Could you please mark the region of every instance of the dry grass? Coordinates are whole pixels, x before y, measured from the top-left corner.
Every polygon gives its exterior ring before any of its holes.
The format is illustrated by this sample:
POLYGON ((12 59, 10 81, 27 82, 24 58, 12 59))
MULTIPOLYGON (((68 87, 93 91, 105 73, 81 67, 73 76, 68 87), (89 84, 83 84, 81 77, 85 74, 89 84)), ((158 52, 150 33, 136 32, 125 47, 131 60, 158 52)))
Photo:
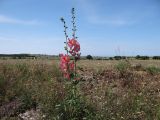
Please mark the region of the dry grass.
MULTIPOLYGON (((88 113, 95 113, 90 115, 95 118, 93 119, 108 120, 160 120, 160 76, 159 72, 155 72, 155 74, 151 74, 145 69, 150 66, 155 66, 156 68, 152 67, 153 71, 157 71, 160 66, 160 61, 156 60, 132 60, 126 63, 125 61, 107 60, 82 60, 78 62, 78 72, 81 78, 81 79, 78 85, 78 89, 86 105, 94 109, 89 109, 88 113), (134 67, 140 64, 140 67, 134 67)), ((43 114, 46 114, 46 119, 54 119, 57 115, 57 109, 55 106, 63 101, 66 95, 69 94, 66 90, 66 82, 62 79, 61 74, 58 69, 58 60, 0 60, 0 117, 8 117, 7 119, 12 117, 16 118, 18 114, 32 108, 37 109, 37 107, 40 108, 43 114), (12 111, 1 109, 10 105, 12 108, 12 104, 15 100, 18 106, 13 112, 13 109, 10 109, 12 111)))
MULTIPOLYGON (((79 66, 93 69, 104 69, 113 68, 116 64, 120 62, 122 60, 117 61, 119 60, 82 60, 78 62, 78 64, 79 66)), ((151 66, 155 66, 160 67, 160 60, 129 60, 132 65, 135 65, 140 64, 144 67, 151 66)))

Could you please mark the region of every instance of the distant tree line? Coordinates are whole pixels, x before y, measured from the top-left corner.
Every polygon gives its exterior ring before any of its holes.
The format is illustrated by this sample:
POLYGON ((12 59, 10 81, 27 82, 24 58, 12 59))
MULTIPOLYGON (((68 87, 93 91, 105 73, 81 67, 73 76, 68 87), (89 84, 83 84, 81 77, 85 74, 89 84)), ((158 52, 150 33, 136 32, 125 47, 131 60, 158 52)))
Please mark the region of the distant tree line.
POLYGON ((152 59, 159 60, 160 60, 160 56, 153 56, 152 59))
POLYGON ((59 56, 57 55, 53 55, 39 54, 0 54, 0 59, 59 59, 59 56))
POLYGON ((160 56, 155 56, 151 57, 147 56, 142 56, 138 55, 134 57, 135 56, 121 56, 107 57, 94 57, 96 56, 92 57, 91 55, 87 55, 86 58, 86 59, 93 60, 91 59, 98 60, 117 60, 130 59, 144 60, 154 59, 155 60, 160 60, 160 56))
POLYGON ((142 56, 138 55, 137 54, 136 59, 141 60, 149 60, 149 56, 142 56))
POLYGON ((142 56, 138 55, 137 54, 136 59, 143 60, 149 60, 151 58, 154 60, 160 60, 160 56, 155 56, 151 57, 147 56, 142 56))
POLYGON ((114 56, 115 61, 116 60, 120 60, 125 59, 128 57, 124 56, 114 56))
POLYGON ((0 58, 6 58, 6 57, 14 59, 19 59, 32 58, 36 58, 36 56, 28 54, 0 54, 0 58))
MULTIPOLYGON (((160 56, 155 56, 151 57, 147 56, 142 56, 138 55, 134 57, 135 56, 122 56, 106 57, 102 57, 96 56, 89 55, 85 56, 82 56, 81 59, 86 59, 91 60, 95 59, 93 60, 117 60, 130 59, 145 60, 149 60, 150 58, 154 60, 160 60, 160 56)), ((14 59, 34 59, 41 58, 54 59, 58 59, 60 58, 56 55, 49 55, 33 54, 0 54, 0 58, 3 59, 9 58, 14 59)))
POLYGON ((117 60, 126 59, 128 57, 124 56, 120 56, 108 57, 92 57, 91 55, 87 55, 86 58, 86 59, 93 60, 91 59, 98 60, 117 60))

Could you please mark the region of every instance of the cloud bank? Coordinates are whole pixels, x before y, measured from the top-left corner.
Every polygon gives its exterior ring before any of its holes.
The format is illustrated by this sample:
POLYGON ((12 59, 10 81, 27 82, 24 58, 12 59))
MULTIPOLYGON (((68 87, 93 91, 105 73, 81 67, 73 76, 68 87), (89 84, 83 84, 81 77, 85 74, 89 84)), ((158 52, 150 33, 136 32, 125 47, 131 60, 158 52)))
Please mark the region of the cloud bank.
POLYGON ((23 20, 9 17, 4 15, 0 15, 0 23, 5 24, 16 24, 29 25, 38 25, 41 23, 39 21, 35 20, 23 20))

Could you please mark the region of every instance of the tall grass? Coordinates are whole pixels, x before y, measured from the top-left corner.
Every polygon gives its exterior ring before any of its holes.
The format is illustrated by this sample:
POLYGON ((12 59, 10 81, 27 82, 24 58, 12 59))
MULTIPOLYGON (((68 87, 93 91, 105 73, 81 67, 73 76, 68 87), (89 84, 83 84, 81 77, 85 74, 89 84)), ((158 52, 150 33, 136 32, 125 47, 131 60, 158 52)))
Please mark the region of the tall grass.
MULTIPOLYGON (((150 120, 154 119, 156 120, 160 119, 160 100, 159 95, 160 91, 160 74, 156 71, 156 75, 148 74, 149 71, 145 69, 137 70, 132 69, 130 65, 120 62, 122 63, 117 64, 115 68, 111 68, 103 69, 98 72, 95 71, 95 67, 91 70, 91 66, 87 67, 80 66, 78 71, 81 76, 83 80, 76 86, 77 94, 73 97, 78 98, 74 101, 70 101, 73 95, 69 88, 69 81, 64 81, 61 74, 59 70, 56 62, 36 61, 0 61, 0 119, 18 119, 18 114, 26 111, 32 109, 40 109, 42 115, 45 115, 45 120, 50 120, 54 119, 59 120, 71 119, 80 120, 84 119, 101 120, 127 120, 146 119, 150 120)), ((85 64, 87 65, 87 60, 85 64)))

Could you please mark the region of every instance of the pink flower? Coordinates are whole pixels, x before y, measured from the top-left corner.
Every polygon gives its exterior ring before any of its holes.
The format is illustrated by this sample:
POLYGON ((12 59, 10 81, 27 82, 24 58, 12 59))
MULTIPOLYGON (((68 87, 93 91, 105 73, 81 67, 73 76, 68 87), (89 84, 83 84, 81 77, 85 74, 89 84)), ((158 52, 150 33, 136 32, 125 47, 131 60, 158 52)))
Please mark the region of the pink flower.
POLYGON ((70 74, 73 73, 74 69, 74 61, 70 62, 70 57, 68 55, 60 54, 60 68, 63 74, 64 78, 69 79, 70 79, 70 74))
POLYGON ((67 43, 69 47, 72 52, 79 52, 80 50, 80 45, 77 41, 77 39, 76 41, 73 37, 72 39, 69 39, 67 43))
POLYGON ((73 72, 74 68, 74 62, 71 62, 69 65, 70 70, 72 70, 73 72))
POLYGON ((61 62, 64 62, 65 63, 70 61, 70 57, 67 55, 60 54, 60 58, 61 62))
POLYGON ((68 68, 66 63, 62 63, 61 61, 60 66, 62 72, 67 72, 67 70, 68 68))
POLYGON ((67 43, 70 48, 71 48, 75 45, 77 41, 73 38, 72 39, 68 39, 68 43, 67 43))
POLYGON ((76 54, 73 50, 70 50, 69 53, 73 56, 77 55, 76 54))
POLYGON ((71 74, 67 73, 62 74, 64 75, 64 78, 69 79, 70 79, 70 75, 71 74))
POLYGON ((72 39, 68 39, 68 42, 67 43, 70 49, 69 48, 69 53, 76 58, 77 61, 80 57, 80 52, 79 54, 80 49, 80 45, 77 41, 77 39, 76 41, 73 37, 72 39))
POLYGON ((68 71, 68 67, 70 60, 69 56, 67 55, 60 54, 60 67, 62 72, 67 72, 68 71))

